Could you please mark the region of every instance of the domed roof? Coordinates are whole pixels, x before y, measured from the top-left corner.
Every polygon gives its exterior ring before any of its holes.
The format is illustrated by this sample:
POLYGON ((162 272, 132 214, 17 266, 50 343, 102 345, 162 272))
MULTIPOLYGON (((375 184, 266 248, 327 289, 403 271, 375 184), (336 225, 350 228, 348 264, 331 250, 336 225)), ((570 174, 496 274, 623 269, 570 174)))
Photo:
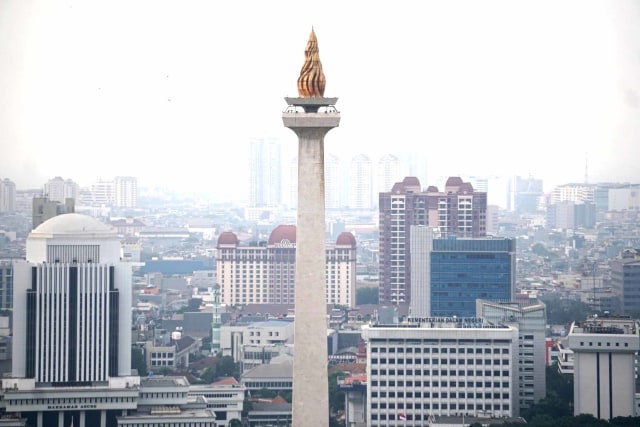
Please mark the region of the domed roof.
POLYGON ((278 225, 272 232, 270 236, 268 241, 268 245, 273 245, 281 243, 285 241, 289 243, 296 243, 296 225, 278 225))
POLYGON ((76 213, 68 213, 56 216, 44 222, 31 232, 31 235, 45 235, 49 236, 54 235, 116 235, 111 227, 90 216, 76 213))
POLYGON ((342 232, 338 237, 336 241, 336 245, 346 245, 355 247, 356 245, 356 240, 352 233, 348 232, 342 232))
POLYGON ((240 242, 239 241, 237 237, 233 232, 227 231, 222 233, 221 233, 219 237, 217 242, 218 246, 223 245, 236 245, 240 242))
POLYGON ((474 191, 472 184, 468 182, 463 182, 465 183, 461 184, 458 190, 458 192, 463 193, 467 193, 467 194, 475 192, 474 191))

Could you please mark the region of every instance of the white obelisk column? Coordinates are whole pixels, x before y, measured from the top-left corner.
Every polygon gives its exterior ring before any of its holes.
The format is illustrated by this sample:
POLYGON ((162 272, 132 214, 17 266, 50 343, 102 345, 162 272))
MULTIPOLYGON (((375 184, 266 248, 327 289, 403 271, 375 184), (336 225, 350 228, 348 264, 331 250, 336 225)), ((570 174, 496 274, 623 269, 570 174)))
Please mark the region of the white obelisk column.
POLYGON ((328 377, 326 286, 324 161, 324 136, 331 129, 338 126, 341 116, 333 107, 337 98, 286 98, 290 107, 283 115, 284 125, 294 131, 299 139, 298 166, 298 201, 296 241, 295 312, 294 335, 293 401, 293 426, 327 427, 329 414, 328 393, 328 377))

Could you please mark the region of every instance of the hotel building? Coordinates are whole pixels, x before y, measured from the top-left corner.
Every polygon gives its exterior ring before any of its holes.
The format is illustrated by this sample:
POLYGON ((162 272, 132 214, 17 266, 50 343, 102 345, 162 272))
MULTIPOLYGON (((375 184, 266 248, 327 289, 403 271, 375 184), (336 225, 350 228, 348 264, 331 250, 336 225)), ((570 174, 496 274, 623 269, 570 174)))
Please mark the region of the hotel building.
MULTIPOLYGON (((234 305, 257 304, 293 304, 295 292, 296 225, 280 225, 273 230, 265 246, 241 246, 236 235, 231 232, 223 232, 218 239, 217 248, 217 282, 220 286, 220 297, 223 304, 234 305)), ((335 245, 326 247, 326 303, 331 304, 338 304, 351 307, 355 306, 356 242, 352 233, 344 232, 338 236, 335 245)))

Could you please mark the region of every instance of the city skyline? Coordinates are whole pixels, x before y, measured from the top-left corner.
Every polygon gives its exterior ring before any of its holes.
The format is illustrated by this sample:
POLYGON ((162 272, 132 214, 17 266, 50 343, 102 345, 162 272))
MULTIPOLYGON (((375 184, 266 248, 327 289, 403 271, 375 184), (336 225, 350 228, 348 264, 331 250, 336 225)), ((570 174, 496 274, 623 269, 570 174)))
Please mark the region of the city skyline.
POLYGON ((312 25, 322 40, 321 53, 328 75, 327 96, 340 95, 340 109, 350 114, 326 150, 346 160, 362 152, 376 160, 387 153, 412 152, 426 155, 430 177, 462 175, 531 175, 544 180, 546 187, 575 181, 637 181, 633 160, 640 155, 638 109, 640 103, 639 12, 638 3, 565 2, 561 3, 459 2, 402 3, 390 8, 384 3, 313 3, 287 2, 276 8, 254 1, 241 5, 227 4, 160 2, 21 2, 8 0, 0 5, 0 58, 5 66, 0 76, 0 89, 6 95, 0 109, 0 174, 14 181, 18 189, 34 188, 59 175, 84 185, 110 175, 138 176, 142 187, 174 183, 185 191, 207 191, 222 200, 230 197, 229 174, 238 182, 248 181, 245 164, 251 139, 274 138, 283 144, 283 165, 295 150, 295 139, 281 128, 277 112, 282 110, 282 94, 295 94, 295 76, 302 58, 302 42, 312 25))

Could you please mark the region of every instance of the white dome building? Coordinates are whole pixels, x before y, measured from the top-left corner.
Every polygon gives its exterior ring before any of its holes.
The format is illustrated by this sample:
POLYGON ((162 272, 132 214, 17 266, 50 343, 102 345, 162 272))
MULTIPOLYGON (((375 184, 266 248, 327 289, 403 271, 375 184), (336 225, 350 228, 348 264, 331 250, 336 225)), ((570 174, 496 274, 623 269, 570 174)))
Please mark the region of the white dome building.
POLYGON ((19 412, 33 418, 34 424, 42 425, 42 419, 54 417, 67 426, 76 411, 79 425, 89 424, 104 425, 106 417, 114 417, 116 411, 136 408, 137 394, 134 385, 140 385, 139 377, 131 377, 131 266, 120 260, 120 242, 116 234, 108 226, 89 216, 72 213, 57 216, 48 220, 32 231, 27 239, 26 260, 14 263, 14 326, 12 378, 3 380, 3 389, 12 391, 5 394, 8 412, 19 412), (90 390, 103 396, 97 400, 90 390))

